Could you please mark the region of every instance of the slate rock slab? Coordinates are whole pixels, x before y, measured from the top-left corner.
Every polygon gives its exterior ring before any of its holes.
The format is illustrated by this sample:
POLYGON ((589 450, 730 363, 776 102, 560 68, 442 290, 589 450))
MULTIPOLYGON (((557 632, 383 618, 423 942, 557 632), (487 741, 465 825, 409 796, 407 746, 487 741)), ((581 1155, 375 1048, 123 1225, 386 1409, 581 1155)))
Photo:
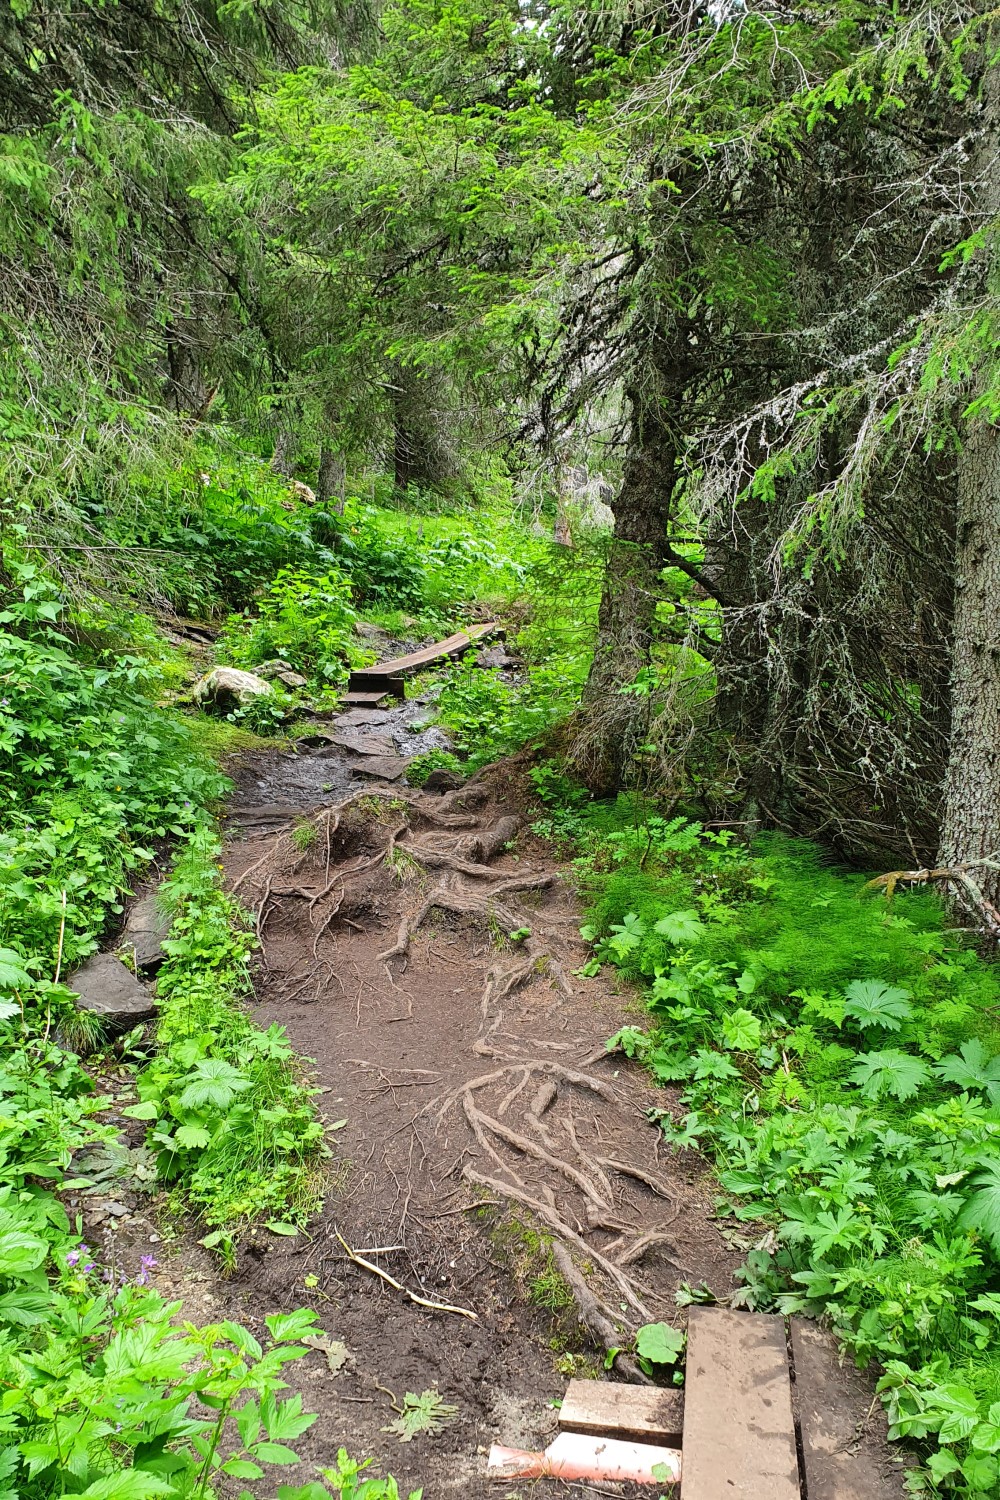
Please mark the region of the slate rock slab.
POLYGON ((140 972, 149 972, 160 966, 166 956, 162 947, 163 939, 169 934, 171 919, 159 910, 155 895, 149 895, 138 902, 131 908, 125 928, 117 945, 118 950, 130 956, 134 953, 136 970, 140 972))
POLYGON ((154 1016, 156 1012, 155 1001, 149 989, 113 954, 106 953, 93 956, 67 981, 68 987, 77 994, 79 1007, 97 1014, 106 1022, 110 1029, 127 1029, 154 1016))
POLYGON ((364 776, 387 781, 397 781, 405 772, 409 761, 400 757, 380 756, 366 756, 351 767, 352 777, 364 776))

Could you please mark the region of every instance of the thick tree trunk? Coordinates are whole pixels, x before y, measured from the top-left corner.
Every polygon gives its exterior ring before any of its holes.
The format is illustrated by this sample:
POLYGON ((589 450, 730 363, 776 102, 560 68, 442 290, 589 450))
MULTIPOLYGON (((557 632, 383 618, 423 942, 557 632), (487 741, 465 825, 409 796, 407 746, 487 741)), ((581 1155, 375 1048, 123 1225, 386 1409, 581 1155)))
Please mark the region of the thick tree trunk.
POLYGON ((287 478, 293 478, 296 446, 296 435, 290 427, 282 427, 277 434, 274 446, 271 464, 272 471, 287 478))
POLYGON ((644 735, 647 699, 623 695, 621 689, 634 681, 639 671, 649 664, 654 635, 656 606, 662 594, 660 576, 667 561, 669 520, 675 479, 675 444, 659 416, 634 402, 628 454, 619 495, 614 505, 615 529, 609 550, 599 614, 597 643, 589 676, 583 693, 576 734, 568 756, 573 768, 595 796, 612 796, 620 789, 631 756, 644 735))
POLYGON ((327 507, 331 501, 336 500, 335 510, 342 515, 344 507, 343 487, 346 473, 343 455, 333 447, 324 444, 321 448, 316 488, 317 503, 327 507))
MULTIPOLYGON (((955 865, 1000 855, 1000 428, 984 416, 968 419, 958 470, 954 628, 952 644, 952 722, 941 834, 940 864, 955 865)), ((1000 67, 989 67, 983 79, 981 129, 974 165, 977 220, 986 225, 1000 216, 1000 67)), ((986 294, 997 287, 996 247, 991 238, 981 255, 983 263, 974 293, 986 294)), ((1000 871, 983 869, 976 879, 987 903, 994 908, 1000 903, 1000 871)), ((996 925, 986 912, 986 923, 992 929, 996 925)))

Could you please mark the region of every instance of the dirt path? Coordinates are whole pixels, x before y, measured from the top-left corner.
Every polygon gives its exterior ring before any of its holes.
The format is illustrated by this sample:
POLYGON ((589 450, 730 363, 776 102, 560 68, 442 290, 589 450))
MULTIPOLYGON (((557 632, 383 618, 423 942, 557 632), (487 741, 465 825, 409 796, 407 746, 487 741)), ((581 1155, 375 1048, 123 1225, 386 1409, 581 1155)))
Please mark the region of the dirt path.
POLYGON ((332 1462, 339 1445, 366 1456, 429 1496, 496 1494, 482 1473, 491 1440, 532 1447, 548 1440, 568 1373, 598 1373, 602 1351, 648 1320, 680 1320, 672 1293, 682 1280, 727 1296, 740 1256, 725 1243, 714 1221, 699 1159, 669 1160, 644 1112, 665 1100, 637 1067, 603 1053, 605 1039, 622 1024, 628 1002, 602 982, 574 976, 585 955, 578 906, 560 871, 520 817, 516 784, 501 768, 446 797, 351 778, 360 760, 333 746, 320 750, 322 769, 289 755, 255 763, 231 809, 226 878, 256 915, 263 948, 254 1017, 263 1025, 280 1021, 298 1052, 311 1059, 328 1121, 347 1120, 333 1138, 338 1164, 325 1212, 307 1242, 260 1233, 251 1241, 225 1294, 250 1321, 278 1308, 312 1304, 330 1338, 346 1342, 352 1357, 335 1378, 321 1350, 299 1367, 308 1403, 321 1417, 301 1446, 306 1465, 332 1462), (404 1443, 385 1431, 405 1393, 433 1389, 458 1411, 441 1433, 404 1443), (464 1309, 476 1317, 420 1307, 349 1257, 345 1244, 424 1299, 464 1309))

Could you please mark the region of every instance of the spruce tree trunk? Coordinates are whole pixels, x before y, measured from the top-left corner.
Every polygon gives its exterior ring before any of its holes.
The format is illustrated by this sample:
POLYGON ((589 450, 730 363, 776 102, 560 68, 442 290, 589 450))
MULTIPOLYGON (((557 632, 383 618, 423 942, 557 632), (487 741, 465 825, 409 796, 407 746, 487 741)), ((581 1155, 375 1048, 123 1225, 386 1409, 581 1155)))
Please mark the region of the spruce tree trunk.
POLYGON ((326 506, 336 497, 336 512, 342 514, 344 509, 343 488, 345 477, 345 465, 343 455, 337 450, 325 444, 321 448, 316 489, 317 504, 326 506))
MULTIPOLYGON (((1000 854, 1000 429, 984 416, 968 418, 958 465, 954 626, 952 644, 952 714, 939 855, 941 865, 961 864, 1000 854)), ((981 133, 973 164, 976 223, 980 225, 1000 216, 1000 67, 987 67, 982 86, 981 133)), ((982 252, 978 285, 970 288, 974 300, 997 289, 997 249, 992 237, 982 252)), ((975 878, 988 904, 995 908, 1000 902, 1000 871, 982 870, 975 878)), ((985 52, 989 55, 998 39, 994 29, 985 52)), ((995 926, 988 913, 976 913, 991 927, 995 926)), ((973 400, 983 389, 968 392, 973 400)))
POLYGON ((662 592, 660 576, 667 561, 668 528, 675 477, 676 448, 660 417, 634 401, 629 444, 620 493, 614 504, 615 526, 606 564, 594 658, 582 697, 575 738, 568 754, 573 769, 595 796, 610 797, 621 788, 629 760, 643 737, 648 700, 621 694, 621 688, 633 682, 638 672, 649 664, 655 624, 655 611, 662 592))

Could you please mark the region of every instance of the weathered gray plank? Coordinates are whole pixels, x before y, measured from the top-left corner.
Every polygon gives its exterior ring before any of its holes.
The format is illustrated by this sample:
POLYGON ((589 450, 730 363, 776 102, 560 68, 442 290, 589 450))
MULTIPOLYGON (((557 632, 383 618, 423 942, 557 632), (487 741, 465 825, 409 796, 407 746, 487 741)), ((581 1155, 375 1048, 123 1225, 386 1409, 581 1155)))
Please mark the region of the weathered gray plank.
POLYGON ((404 677, 438 661, 460 656, 475 643, 499 629, 495 621, 470 626, 467 630, 458 632, 443 640, 405 656, 378 663, 352 672, 349 685, 352 692, 364 690, 366 684, 379 685, 386 691, 397 691, 390 683, 390 679, 404 677))
POLYGON ((669 1446, 681 1446, 684 1404, 683 1393, 680 1389, 659 1389, 604 1381, 575 1379, 570 1381, 559 1414, 559 1425, 566 1430, 607 1437, 653 1440, 669 1446))
POLYGON ((710 1307, 691 1307, 689 1325, 683 1443, 683 1500, 801 1500, 783 1319, 710 1307))
POLYGON ((808 1320, 793 1319, 791 1323, 795 1375, 794 1398, 800 1425, 808 1500, 903 1500, 902 1469, 894 1464, 887 1448, 885 1417, 877 1403, 872 1410, 873 1382, 849 1362, 840 1366, 835 1337, 808 1320))

